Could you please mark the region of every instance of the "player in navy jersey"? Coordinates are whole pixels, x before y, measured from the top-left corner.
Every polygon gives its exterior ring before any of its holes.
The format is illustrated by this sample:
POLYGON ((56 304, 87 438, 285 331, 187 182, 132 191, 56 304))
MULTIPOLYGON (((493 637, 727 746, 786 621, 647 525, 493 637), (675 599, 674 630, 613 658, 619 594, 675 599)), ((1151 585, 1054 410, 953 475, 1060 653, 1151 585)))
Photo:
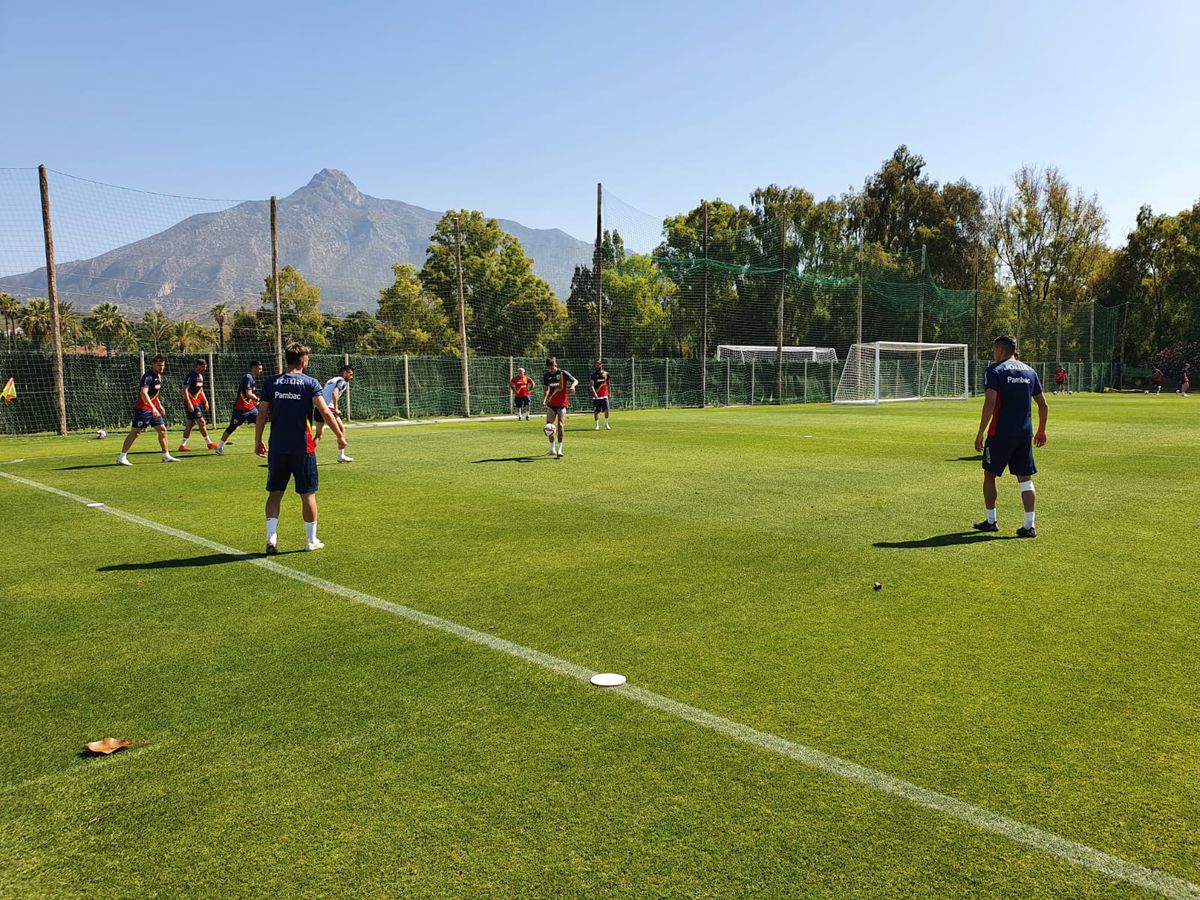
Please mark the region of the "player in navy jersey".
POLYGON ((602 412, 604 416, 604 425, 606 430, 612 430, 609 422, 610 408, 610 377, 608 372, 604 369, 602 360, 597 360, 591 378, 591 385, 593 397, 593 406, 595 426, 595 431, 600 429, 599 419, 602 412))
POLYGON ((1190 363, 1186 363, 1182 366, 1180 379, 1181 383, 1179 392, 1182 397, 1188 397, 1190 390, 1190 374, 1191 368, 1190 363))
POLYGON ((187 443, 194 427, 198 427, 208 449, 215 450, 218 446, 209 436, 206 422, 209 405, 205 390, 205 378, 207 370, 207 359, 200 358, 195 361, 194 369, 185 377, 183 389, 186 423, 185 429, 178 450, 184 452, 190 452, 187 443))
POLYGON ((565 420, 569 402, 569 395, 579 383, 570 373, 558 366, 556 357, 548 357, 547 362, 547 369, 543 376, 544 390, 543 404, 546 410, 546 423, 556 425, 556 430, 549 435, 550 447, 547 455, 562 459, 565 420))
POLYGON ((148 426, 157 432, 162 455, 162 462, 175 462, 180 461, 169 453, 165 423, 165 411, 159 396, 162 386, 161 377, 165 369, 165 358, 160 355, 152 358, 150 367, 143 375, 139 384, 139 391, 134 406, 131 429, 125 440, 117 461, 120 466, 132 466, 126 455, 137 438, 148 426))
POLYGON ((973 526, 979 531, 994 532, 998 530, 996 511, 997 478, 1003 475, 1006 468, 1018 478, 1025 514, 1025 525, 1017 530, 1017 537, 1036 538, 1035 519, 1036 494, 1031 478, 1037 472, 1032 448, 1045 446, 1048 408, 1036 371, 1016 358, 1016 341, 1010 336, 996 337, 993 344, 994 364, 987 369, 985 380, 986 396, 975 444, 976 451, 983 452, 985 520, 973 526), (1032 424, 1031 409, 1034 402, 1038 405, 1039 423, 1035 433, 1032 424))
POLYGON ((256 392, 257 380, 261 375, 263 368, 262 363, 256 360, 252 362, 249 371, 242 377, 234 403, 230 422, 221 437, 221 441, 216 449, 217 455, 224 455, 224 447, 230 443, 230 437, 237 428, 244 424, 256 422, 259 398, 256 392))
POLYGON ((335 434, 340 448, 346 447, 343 428, 324 400, 320 382, 304 373, 309 357, 309 348, 301 344, 290 344, 286 350, 287 371, 268 380, 259 400, 259 414, 256 420, 256 454, 268 460, 266 519, 267 540, 266 553, 271 556, 277 552, 277 527, 282 498, 289 482, 294 479, 294 490, 301 496, 303 517, 306 527, 306 550, 319 550, 325 545, 317 539, 317 506, 315 494, 318 487, 318 473, 312 430, 312 419, 314 408, 335 434), (262 441, 267 420, 271 421, 270 448, 262 441))

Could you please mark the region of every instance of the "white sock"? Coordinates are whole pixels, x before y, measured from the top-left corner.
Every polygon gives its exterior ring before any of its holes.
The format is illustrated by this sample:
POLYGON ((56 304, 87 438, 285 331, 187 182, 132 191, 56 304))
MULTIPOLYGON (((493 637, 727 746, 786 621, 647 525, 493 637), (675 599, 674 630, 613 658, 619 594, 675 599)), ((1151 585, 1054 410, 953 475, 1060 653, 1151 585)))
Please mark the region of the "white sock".
POLYGON ((1025 512, 1025 528, 1035 528, 1035 512, 1025 512))
POLYGON ((988 523, 993 524, 997 524, 997 514, 996 509, 992 508, 993 509, 986 509, 986 519, 988 523))
POLYGON ((123 461, 127 459, 127 452, 123 451, 119 453, 119 460, 123 461))
POLYGON ((189 438, 183 438, 181 441, 180 446, 185 448, 188 442, 189 438))
POLYGON ((223 440, 219 442, 219 447, 222 448, 225 446, 225 440, 223 440))
POLYGON ((315 543, 317 539, 317 522, 305 522, 306 536, 308 543, 315 543))
POLYGON ((266 522, 267 542, 274 544, 277 540, 277 535, 278 517, 267 517, 266 522))
POLYGON ((163 452, 162 457, 165 461, 166 460, 171 458, 168 450, 167 452, 163 452))

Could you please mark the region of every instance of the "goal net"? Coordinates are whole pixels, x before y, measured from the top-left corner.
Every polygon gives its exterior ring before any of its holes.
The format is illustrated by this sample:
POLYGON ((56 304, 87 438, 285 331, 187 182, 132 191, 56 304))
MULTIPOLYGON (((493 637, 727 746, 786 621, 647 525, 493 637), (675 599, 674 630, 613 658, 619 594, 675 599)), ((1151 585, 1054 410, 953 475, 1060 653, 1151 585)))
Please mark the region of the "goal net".
POLYGON ((969 399, 968 374, 969 365, 968 346, 964 344, 881 342, 853 344, 849 350, 833 402, 837 404, 877 404, 883 402, 928 399, 969 399))
MULTIPOLYGON (((718 345, 716 357, 717 361, 748 362, 775 362, 779 356, 779 347, 772 345, 718 345)), ((823 362, 836 363, 838 359, 836 352, 833 348, 806 346, 783 346, 782 351, 783 362, 823 362)))

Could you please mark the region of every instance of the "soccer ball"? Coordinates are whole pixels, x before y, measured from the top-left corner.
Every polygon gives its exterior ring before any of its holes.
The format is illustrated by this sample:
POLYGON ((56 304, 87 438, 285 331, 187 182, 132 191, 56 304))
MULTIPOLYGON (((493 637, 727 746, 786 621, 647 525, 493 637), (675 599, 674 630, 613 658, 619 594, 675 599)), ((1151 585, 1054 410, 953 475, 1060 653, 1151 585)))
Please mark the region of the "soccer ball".
POLYGON ((107 437, 107 432, 101 428, 96 431, 96 439, 103 439, 107 437))
POLYGON ((548 437, 553 437, 557 432, 557 428, 555 424, 551 423, 546 423, 543 428, 544 434, 548 437))

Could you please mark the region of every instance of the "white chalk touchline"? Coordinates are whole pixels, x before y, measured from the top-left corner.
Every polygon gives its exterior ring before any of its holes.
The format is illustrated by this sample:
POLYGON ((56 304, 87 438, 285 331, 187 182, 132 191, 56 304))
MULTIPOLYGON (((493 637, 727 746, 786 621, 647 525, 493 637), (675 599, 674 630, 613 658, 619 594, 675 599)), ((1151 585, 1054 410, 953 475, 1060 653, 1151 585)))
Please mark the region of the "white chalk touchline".
MULTIPOLYGON (((1181 878, 1127 860, 862 765, 748 726, 628 683, 607 690, 744 743, 780 754, 816 769, 848 779, 1042 851, 1101 874, 1173 898, 1200 898, 1200 886, 1181 878)), ((276 574, 501 652, 587 683, 597 672, 511 641, 281 565, 269 559, 244 552, 107 505, 99 505, 95 510, 235 558, 276 574)), ((97 501, 0 470, 1 477, 87 506, 97 501)))

